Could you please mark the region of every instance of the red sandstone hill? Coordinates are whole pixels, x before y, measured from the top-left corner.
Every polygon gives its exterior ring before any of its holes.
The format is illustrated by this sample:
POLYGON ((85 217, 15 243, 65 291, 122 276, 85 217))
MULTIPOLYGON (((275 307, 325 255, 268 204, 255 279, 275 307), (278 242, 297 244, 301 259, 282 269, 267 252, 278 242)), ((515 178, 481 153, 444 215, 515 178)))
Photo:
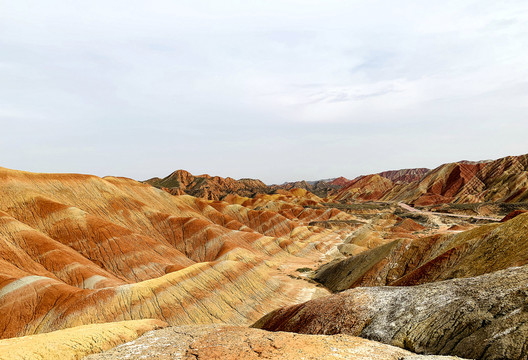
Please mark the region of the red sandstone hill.
POLYGON ((252 197, 258 194, 270 194, 280 190, 305 189, 323 198, 327 197, 339 202, 372 201, 400 201, 420 206, 449 203, 504 202, 528 201, 528 155, 510 156, 493 161, 489 160, 475 162, 463 161, 441 165, 435 169, 418 168, 386 171, 376 174, 362 176, 349 180, 343 177, 316 181, 300 181, 268 186, 256 179, 245 179, 235 180, 231 178, 212 177, 208 175, 195 176, 183 170, 179 170, 162 179, 156 177, 144 182, 165 190, 174 195, 188 194, 212 200, 221 200, 231 193, 244 197, 252 197))
POLYGON ((385 194, 394 188, 394 183, 390 180, 377 174, 372 175, 362 176, 353 180, 351 183, 341 190, 339 192, 335 197, 335 201, 347 202, 377 200, 381 199, 385 194))
POLYGON ((362 175, 352 180, 342 181, 343 187, 335 196, 335 200, 340 202, 378 200, 390 191, 395 189, 399 189, 408 184, 415 181, 418 181, 431 170, 424 168, 413 168, 411 169, 392 170, 370 175, 362 175))
POLYGON ((397 193, 386 194, 388 198, 405 201, 417 205, 424 205, 453 202, 466 203, 487 202, 491 201, 502 202, 513 202, 526 201, 528 197, 528 155, 510 156, 493 161, 472 163, 465 162, 445 164, 431 171, 420 181, 411 184, 397 193))
MULTIPOLYGON (((508 202, 519 202, 528 200, 528 155, 510 156, 493 161, 475 162, 464 161, 445 164, 422 175, 419 180, 415 180, 408 184, 391 180, 378 174, 361 177, 355 180, 348 186, 342 189, 335 197, 336 201, 376 200, 391 201, 400 201, 416 205, 427 205, 447 203, 508 202)), ((391 174, 388 178, 399 179, 405 179, 403 175, 391 174)))
POLYGON ((338 186, 343 187, 349 184, 351 180, 350 180, 346 178, 341 176, 341 177, 336 178, 329 182, 330 184, 338 186))
POLYGON ((202 175, 194 175, 184 170, 178 170, 163 178, 152 178, 143 182, 164 190, 174 195, 181 195, 186 194, 211 200, 222 200, 228 195, 236 195, 244 197, 252 197, 258 194, 268 194, 275 193, 282 190, 305 189, 323 198, 335 193, 351 180, 344 178, 330 179, 314 181, 303 181, 287 182, 280 185, 272 185, 268 186, 258 179, 248 179, 248 178, 236 180, 230 177, 224 178, 218 176, 202 175))
MULTIPOLYGON (((430 170, 425 168, 413 168, 411 169, 406 169, 385 171, 377 174, 369 175, 360 176, 352 180, 343 177, 314 181, 305 181, 289 182, 279 185, 274 185, 271 187, 274 191, 278 188, 286 189, 299 188, 305 189, 321 197, 325 197, 339 194, 347 191, 342 189, 350 189, 359 188, 366 185, 367 187, 374 188, 379 187, 368 180, 377 175, 383 179, 388 179, 394 184, 407 184, 421 179, 430 170)), ((374 189, 368 189, 357 196, 346 196, 347 199, 369 200, 380 194, 374 189), (377 192, 373 195, 369 193, 374 191, 377 192)), ((375 179, 375 183, 379 179, 375 179)))
MULTIPOLYGON (((181 195, 186 194, 211 200, 223 200, 227 195, 234 194, 245 197, 252 197, 258 194, 271 194, 283 190, 304 189, 322 198, 335 195, 343 188, 359 188, 363 186, 377 188, 376 184, 370 184, 369 179, 374 175, 360 176, 353 180, 342 177, 312 181, 303 180, 268 186, 258 179, 244 179, 236 180, 229 177, 225 178, 207 175, 194 175, 184 170, 178 170, 164 178, 152 178, 144 182, 166 191, 174 195, 181 195)), ((382 179, 388 179, 395 185, 407 184, 420 179, 430 169, 419 168, 415 169, 407 169, 386 171, 378 174, 382 179)), ((366 194, 360 191, 359 196, 346 196, 347 199, 371 200, 381 195, 377 190, 373 195, 371 189, 366 189, 366 194)))
POLYGON ((395 183, 410 183, 415 181, 419 181, 422 177, 430 171, 430 169, 424 168, 413 168, 409 169, 405 169, 385 171, 377 174, 388 179, 395 183))
POLYGON ((144 181, 146 183, 165 190, 174 195, 181 195, 186 194, 211 200, 220 200, 229 194, 236 194, 242 196, 252 196, 258 193, 267 193, 271 191, 270 188, 261 181, 256 179, 244 179, 236 180, 230 177, 224 178, 218 176, 202 175, 195 176, 184 170, 178 170, 163 179, 158 178, 154 178, 144 181))

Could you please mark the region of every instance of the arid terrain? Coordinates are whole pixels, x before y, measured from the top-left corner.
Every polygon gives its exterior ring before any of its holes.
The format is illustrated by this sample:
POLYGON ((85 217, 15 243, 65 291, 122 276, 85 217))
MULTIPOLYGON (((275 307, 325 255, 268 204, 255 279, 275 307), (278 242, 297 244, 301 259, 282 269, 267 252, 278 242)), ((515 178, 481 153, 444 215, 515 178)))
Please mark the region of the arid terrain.
POLYGON ((432 170, 421 168, 382 172, 351 179, 341 178, 270 185, 254 179, 234 179, 205 175, 195 176, 183 170, 142 182, 125 178, 70 174, 43 174, 0 168, 0 359, 417 359, 528 359, 528 180, 528 154, 490 161, 447 163, 432 170))

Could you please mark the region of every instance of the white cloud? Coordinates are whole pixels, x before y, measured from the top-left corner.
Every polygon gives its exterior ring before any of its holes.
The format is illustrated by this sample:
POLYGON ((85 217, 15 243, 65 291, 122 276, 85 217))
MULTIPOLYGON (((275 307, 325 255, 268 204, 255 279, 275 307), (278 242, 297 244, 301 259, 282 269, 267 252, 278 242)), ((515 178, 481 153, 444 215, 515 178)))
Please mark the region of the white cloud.
POLYGON ((405 166, 433 166, 459 158, 487 158, 525 151, 528 64, 527 41, 528 2, 522 1, 245 1, 92 1, 88 2, 0 0, 0 121, 4 129, 0 139, 0 151, 5 154, 3 166, 39 171, 74 171, 124 175, 139 178, 163 175, 177 168, 241 177, 253 176, 276 182, 303 177, 311 179, 340 175, 353 176, 371 169, 405 166), (410 141, 425 145, 420 154, 403 149, 401 144, 410 141), (436 148, 447 141, 451 142, 439 155, 436 148), (342 162, 358 153, 361 160, 342 162), (500 121, 502 125, 498 130, 488 125, 500 121))

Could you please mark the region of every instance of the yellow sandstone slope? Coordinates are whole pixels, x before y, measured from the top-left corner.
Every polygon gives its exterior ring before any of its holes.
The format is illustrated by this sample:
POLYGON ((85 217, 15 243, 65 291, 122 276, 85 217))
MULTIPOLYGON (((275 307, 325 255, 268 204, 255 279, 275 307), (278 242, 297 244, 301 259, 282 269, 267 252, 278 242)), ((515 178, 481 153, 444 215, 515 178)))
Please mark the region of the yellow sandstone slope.
POLYGON ((145 320, 126 321, 93 325, 86 325, 48 333, 9 339, 0 340, 0 360, 25 360, 52 359, 71 360, 80 359, 85 356, 107 350, 123 343, 131 341, 148 331, 164 327, 168 324, 158 320, 145 319, 145 320))

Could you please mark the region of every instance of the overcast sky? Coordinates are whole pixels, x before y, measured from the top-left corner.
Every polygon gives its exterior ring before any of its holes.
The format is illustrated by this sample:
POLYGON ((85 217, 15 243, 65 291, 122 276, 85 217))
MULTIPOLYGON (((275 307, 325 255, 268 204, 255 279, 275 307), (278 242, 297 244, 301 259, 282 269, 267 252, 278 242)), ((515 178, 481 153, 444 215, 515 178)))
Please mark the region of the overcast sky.
POLYGON ((342 0, 140 1, 129 0, 47 1, 0 0, 0 166, 38 172, 74 172, 125 176, 140 180, 168 174, 181 167, 195 174, 208 173, 222 176, 259 178, 270 184, 289 180, 349 177, 385 170, 414 167, 433 167, 456 160, 478 160, 528 153, 528 1, 403 0, 369 1, 342 0))

